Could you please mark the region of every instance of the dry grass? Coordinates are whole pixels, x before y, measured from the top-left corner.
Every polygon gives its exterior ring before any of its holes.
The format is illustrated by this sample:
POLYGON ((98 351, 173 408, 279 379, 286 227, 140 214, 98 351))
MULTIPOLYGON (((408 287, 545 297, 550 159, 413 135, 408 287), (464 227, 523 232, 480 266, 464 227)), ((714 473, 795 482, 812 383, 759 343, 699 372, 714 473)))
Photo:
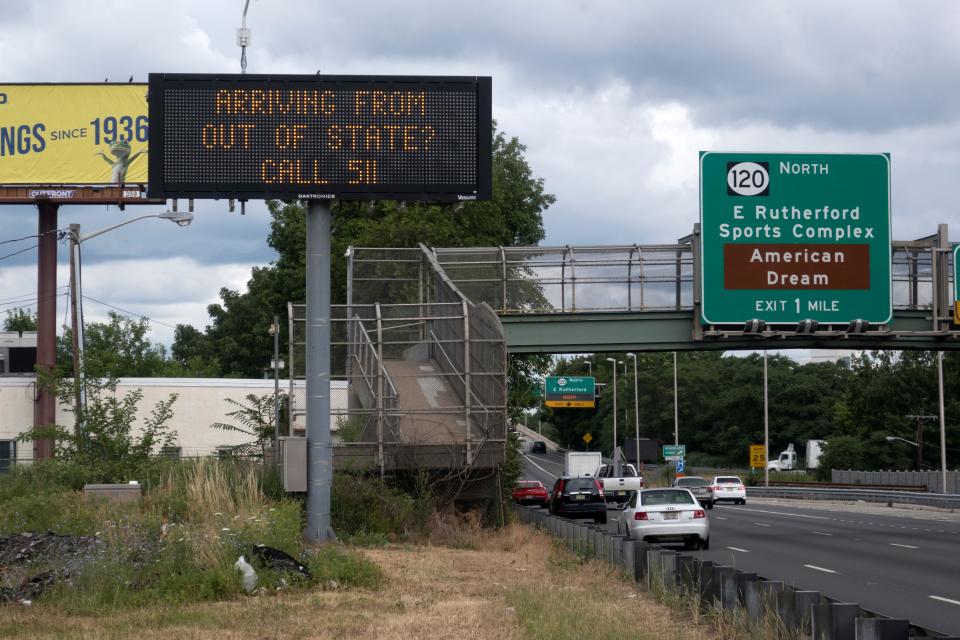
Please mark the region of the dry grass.
POLYGON ((363 550, 363 554, 382 568, 387 578, 382 590, 319 590, 247 597, 230 602, 197 604, 174 608, 158 606, 122 611, 105 618, 69 615, 41 603, 29 608, 7 606, 0 617, 0 637, 101 639, 135 637, 139 640, 182 638, 358 638, 418 640, 448 638, 471 639, 572 638, 667 638, 681 640, 705 640, 712 637, 703 627, 693 628, 679 615, 619 578, 605 565, 592 562, 583 564, 543 534, 516 524, 496 534, 461 533, 459 541, 474 548, 467 550, 433 546, 386 547, 363 550))

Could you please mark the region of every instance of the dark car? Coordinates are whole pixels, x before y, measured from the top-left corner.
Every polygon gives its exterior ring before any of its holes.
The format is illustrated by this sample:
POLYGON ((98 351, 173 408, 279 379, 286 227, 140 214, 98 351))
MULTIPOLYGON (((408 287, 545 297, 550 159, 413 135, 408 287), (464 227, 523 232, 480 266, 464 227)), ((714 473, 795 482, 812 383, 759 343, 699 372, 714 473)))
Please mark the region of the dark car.
POLYGON ((592 518, 596 523, 605 524, 607 520, 606 502, 601 484, 597 479, 588 477, 579 478, 563 477, 557 479, 551 492, 549 510, 551 514, 571 518, 592 518))
POLYGON ((674 481, 672 486, 688 489, 692 493, 699 503, 707 509, 712 509, 714 502, 714 488, 704 478, 696 476, 687 476, 678 478, 674 481))
POLYGON ((534 441, 531 446, 531 453, 541 453, 546 454, 547 452, 546 443, 543 441, 534 441))
POLYGON ((536 504, 542 507, 547 507, 549 500, 549 495, 545 487, 540 481, 534 480, 519 480, 515 488, 512 493, 512 497, 515 502, 521 504, 536 504))

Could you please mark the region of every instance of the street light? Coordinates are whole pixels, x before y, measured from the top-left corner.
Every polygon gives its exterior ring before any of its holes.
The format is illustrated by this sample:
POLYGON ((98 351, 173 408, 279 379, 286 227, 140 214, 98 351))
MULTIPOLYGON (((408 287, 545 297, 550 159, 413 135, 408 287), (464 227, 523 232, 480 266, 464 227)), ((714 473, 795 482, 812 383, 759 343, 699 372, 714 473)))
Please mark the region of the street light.
POLYGON ((590 360, 586 360, 583 362, 587 365, 588 369, 588 375, 592 377, 592 363, 590 360))
POLYGON ((919 444, 900 437, 892 436, 887 436, 884 438, 888 441, 901 441, 911 445, 918 448, 919 444))
POLYGON ((635 353, 627 353, 626 357, 633 360, 634 372, 635 410, 635 434, 636 456, 635 460, 638 470, 641 465, 640 456, 639 433, 639 414, 638 391, 637 368, 637 357, 635 353))
MULTIPOLYGON (((70 255, 70 278, 72 325, 72 340, 75 404, 78 416, 82 415, 82 411, 85 407, 85 389, 80 364, 82 359, 84 342, 83 338, 82 307, 80 260, 80 244, 88 240, 131 223, 148 218, 157 218, 170 220, 182 227, 189 226, 195 216, 189 212, 168 211, 160 214, 149 214, 133 218, 87 234, 80 235, 80 224, 70 224, 68 235, 71 244, 70 255)), ((78 421, 75 427, 79 436, 80 422, 78 421)))
POLYGON ((619 461, 616 455, 617 447, 617 367, 618 361, 614 358, 606 358, 606 360, 612 363, 613 376, 613 380, 612 384, 614 393, 613 400, 613 452, 612 457, 616 474, 619 478, 619 461))

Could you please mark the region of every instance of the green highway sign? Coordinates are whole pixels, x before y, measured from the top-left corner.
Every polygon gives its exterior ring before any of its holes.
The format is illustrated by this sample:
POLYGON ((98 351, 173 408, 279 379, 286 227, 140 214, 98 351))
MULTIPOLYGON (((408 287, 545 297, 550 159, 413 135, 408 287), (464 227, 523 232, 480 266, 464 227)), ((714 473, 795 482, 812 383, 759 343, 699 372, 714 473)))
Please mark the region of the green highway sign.
POLYGON ((892 318, 890 163, 888 154, 700 153, 702 320, 703 324, 742 324, 754 318, 770 324, 795 324, 808 319, 824 324, 844 324, 859 318, 874 324, 887 324, 892 318))
POLYGON ((954 280, 954 301, 960 301, 960 244, 955 244, 953 250, 954 280))
POLYGON ((665 460, 679 460, 686 457, 685 453, 686 453, 685 445, 662 445, 662 455, 665 460))
POLYGON ((596 391, 595 378, 589 377, 549 376, 545 378, 545 406, 559 408, 595 408, 595 395, 596 391))

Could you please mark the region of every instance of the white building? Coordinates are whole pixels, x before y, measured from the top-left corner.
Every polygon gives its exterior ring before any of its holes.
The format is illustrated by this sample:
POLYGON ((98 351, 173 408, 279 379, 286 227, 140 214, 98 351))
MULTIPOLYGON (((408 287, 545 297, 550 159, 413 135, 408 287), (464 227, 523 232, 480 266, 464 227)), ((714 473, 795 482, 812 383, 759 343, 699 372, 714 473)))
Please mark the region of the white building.
MULTIPOLYGON (((176 434, 175 444, 183 458, 215 454, 219 447, 236 445, 251 441, 250 437, 241 433, 211 429, 216 422, 238 424, 225 414, 238 408, 227 402, 229 398, 246 405, 246 395, 274 394, 273 379, 155 378, 120 378, 116 391, 121 396, 132 390, 141 389, 144 397, 138 405, 138 423, 147 417, 157 402, 175 393, 179 396, 172 407, 173 417, 168 424, 176 434)), ((33 460, 32 442, 16 442, 17 436, 32 426, 36 388, 33 376, 0 376, 0 473, 13 458, 19 463, 33 460)), ((331 384, 331 429, 337 429, 336 415, 345 412, 347 405, 347 382, 333 380, 331 384)), ((294 411, 294 435, 300 435, 305 427, 303 423, 304 381, 297 380, 294 389, 294 404, 300 411, 294 411)), ((73 416, 64 406, 57 406, 56 423, 69 427, 73 425, 73 416)), ((281 394, 289 390, 289 382, 281 380, 281 394)))

